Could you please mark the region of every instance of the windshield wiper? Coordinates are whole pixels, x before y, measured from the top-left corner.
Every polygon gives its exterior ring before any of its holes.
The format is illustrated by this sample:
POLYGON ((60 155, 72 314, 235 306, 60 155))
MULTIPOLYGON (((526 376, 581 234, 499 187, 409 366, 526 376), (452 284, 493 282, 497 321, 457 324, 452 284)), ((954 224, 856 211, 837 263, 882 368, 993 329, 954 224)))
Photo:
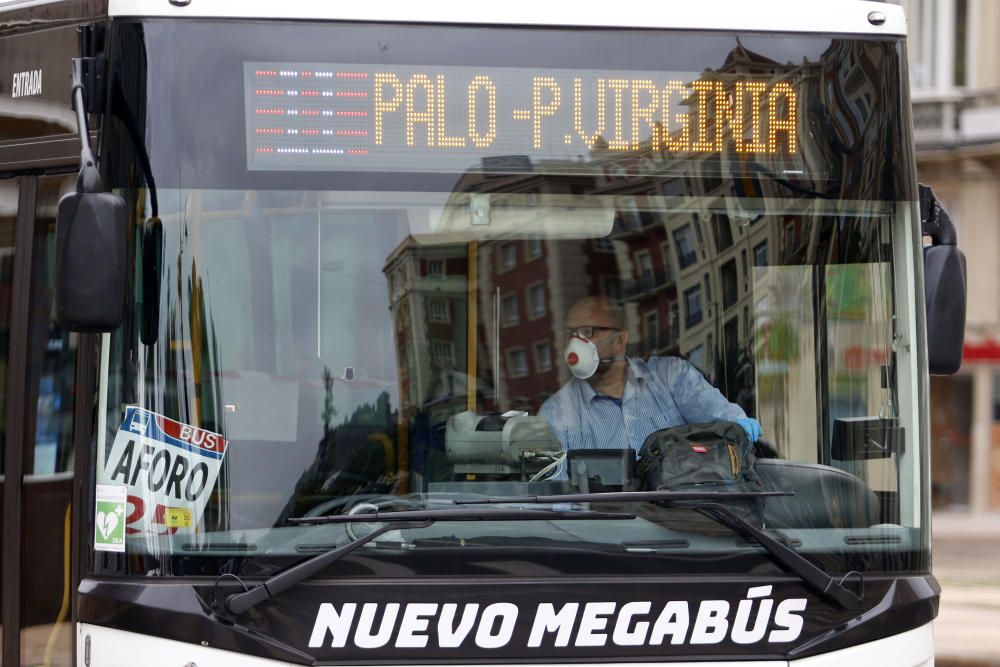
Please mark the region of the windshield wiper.
POLYGON ((641 502, 661 502, 677 508, 694 510, 757 543, 780 565, 797 575, 812 588, 834 600, 846 609, 858 609, 863 601, 863 579, 859 573, 849 573, 839 580, 834 578, 786 545, 768 535, 762 530, 735 514, 722 503, 727 500, 732 500, 795 495, 790 492, 731 492, 646 491, 642 492, 626 492, 494 497, 452 502, 464 504, 484 504, 521 503, 540 504, 578 502, 618 503, 641 502), (844 582, 853 574, 858 576, 860 595, 845 587, 844 582))
POLYGON ((622 491, 624 492, 581 493, 550 495, 540 495, 509 496, 463 499, 453 499, 452 503, 461 505, 522 503, 539 504, 548 504, 578 502, 602 502, 606 503, 623 502, 642 502, 665 501, 746 499, 779 496, 792 496, 794 492, 782 491, 716 492, 694 491, 622 491))
POLYGON ((313 557, 270 577, 258 585, 242 592, 229 595, 224 602, 224 608, 230 615, 237 615, 305 580, 383 534, 393 530, 425 528, 439 521, 526 521, 549 520, 632 520, 636 518, 634 514, 590 511, 561 511, 542 509, 530 509, 484 508, 480 509, 446 509, 412 510, 290 518, 285 521, 296 525, 365 522, 386 522, 383 526, 342 546, 313 557))

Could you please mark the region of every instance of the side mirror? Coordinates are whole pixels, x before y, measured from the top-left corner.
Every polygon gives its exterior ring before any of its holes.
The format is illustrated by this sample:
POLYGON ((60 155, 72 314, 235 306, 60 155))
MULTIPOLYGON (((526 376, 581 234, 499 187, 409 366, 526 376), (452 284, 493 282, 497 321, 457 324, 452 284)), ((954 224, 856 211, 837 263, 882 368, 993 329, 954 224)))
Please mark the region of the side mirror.
POLYGON ((56 226, 55 288, 57 323, 65 330, 83 332, 109 332, 119 327, 123 319, 127 284, 127 225, 126 204, 120 196, 104 191, 96 161, 90 146, 84 92, 84 59, 73 59, 71 94, 81 148, 81 165, 75 192, 63 196, 58 204, 56 226))
POLYGON ((963 253, 955 246, 929 246, 924 248, 924 267, 928 362, 930 374, 951 375, 958 371, 961 365, 963 354, 966 311, 966 261, 963 253))
POLYGON ((113 193, 95 192, 75 192, 63 196, 58 205, 56 229, 56 315, 60 326, 68 331, 91 332, 110 332, 121 324, 124 312, 127 281, 127 227, 126 204, 121 197, 113 193))
POLYGON ((953 223, 929 187, 920 185, 920 195, 922 234, 931 238, 932 245, 924 247, 924 272, 928 361, 929 373, 937 375, 951 375, 959 370, 963 355, 967 297, 966 258, 957 245, 957 237, 953 223))

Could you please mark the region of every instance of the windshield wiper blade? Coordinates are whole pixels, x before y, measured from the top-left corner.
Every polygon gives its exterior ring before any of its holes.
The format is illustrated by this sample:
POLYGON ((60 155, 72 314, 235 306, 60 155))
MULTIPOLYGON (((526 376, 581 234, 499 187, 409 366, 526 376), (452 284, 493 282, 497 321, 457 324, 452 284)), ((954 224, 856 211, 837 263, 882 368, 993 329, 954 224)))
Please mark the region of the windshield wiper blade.
POLYGON ((797 575, 809 586, 832 599, 846 609, 858 609, 863 601, 863 580, 860 573, 849 573, 839 580, 833 577, 786 545, 768 535, 762 530, 738 516, 722 503, 723 501, 778 496, 791 496, 795 493, 766 491, 756 492, 644 491, 646 492, 589 493, 533 496, 512 496, 452 501, 463 504, 529 503, 538 504, 576 502, 597 502, 618 503, 641 502, 662 502, 677 508, 694 510, 759 544, 775 562, 797 575), (853 574, 858 578, 860 594, 854 593, 843 584, 853 574))
POLYGON ((370 523, 400 521, 506 521, 555 519, 560 520, 609 519, 630 520, 635 518, 635 514, 585 511, 564 511, 544 509, 497 508, 493 509, 438 509, 394 511, 290 518, 285 521, 294 524, 357 523, 366 522, 370 523))
POLYGON ((446 509, 412 510, 289 518, 286 522, 294 524, 317 524, 363 522, 380 522, 386 524, 342 546, 313 557, 272 576, 253 588, 229 595, 224 602, 224 608, 230 615, 240 615, 256 605, 281 593, 348 555, 357 549, 387 532, 395 530, 425 528, 439 521, 512 521, 563 520, 632 520, 636 518, 634 514, 590 511, 564 511, 533 509, 484 508, 480 509, 446 509))

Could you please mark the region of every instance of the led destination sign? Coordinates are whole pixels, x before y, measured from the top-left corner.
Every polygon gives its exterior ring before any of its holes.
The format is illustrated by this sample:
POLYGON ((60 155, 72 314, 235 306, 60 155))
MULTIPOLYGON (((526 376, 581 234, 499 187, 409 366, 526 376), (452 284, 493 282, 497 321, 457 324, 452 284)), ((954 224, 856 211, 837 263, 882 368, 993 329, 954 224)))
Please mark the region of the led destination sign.
POLYGON ((249 62, 244 65, 248 167, 257 170, 292 169, 384 171, 463 171, 477 166, 484 156, 524 155, 537 160, 585 161, 595 147, 614 152, 656 151, 683 157, 708 157, 739 153, 764 158, 796 155, 799 150, 798 93, 790 81, 730 74, 593 70, 547 70, 516 68, 278 63, 249 62))

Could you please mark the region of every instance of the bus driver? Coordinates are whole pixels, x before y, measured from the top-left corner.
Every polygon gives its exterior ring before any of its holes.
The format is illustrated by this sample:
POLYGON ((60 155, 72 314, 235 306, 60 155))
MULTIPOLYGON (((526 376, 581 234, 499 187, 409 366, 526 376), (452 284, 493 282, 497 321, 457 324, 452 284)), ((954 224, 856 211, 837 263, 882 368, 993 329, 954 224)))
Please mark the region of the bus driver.
POLYGON ((565 450, 631 448, 638 453, 648 435, 660 429, 691 423, 725 420, 741 424, 753 443, 761 437, 761 426, 756 420, 748 417, 742 408, 730 402, 688 361, 675 357, 651 357, 647 361, 624 356, 629 336, 625 326, 625 315, 621 306, 603 297, 586 297, 573 305, 566 316, 566 328, 569 340, 564 357, 574 376, 542 405, 539 413, 549 424, 565 450))

